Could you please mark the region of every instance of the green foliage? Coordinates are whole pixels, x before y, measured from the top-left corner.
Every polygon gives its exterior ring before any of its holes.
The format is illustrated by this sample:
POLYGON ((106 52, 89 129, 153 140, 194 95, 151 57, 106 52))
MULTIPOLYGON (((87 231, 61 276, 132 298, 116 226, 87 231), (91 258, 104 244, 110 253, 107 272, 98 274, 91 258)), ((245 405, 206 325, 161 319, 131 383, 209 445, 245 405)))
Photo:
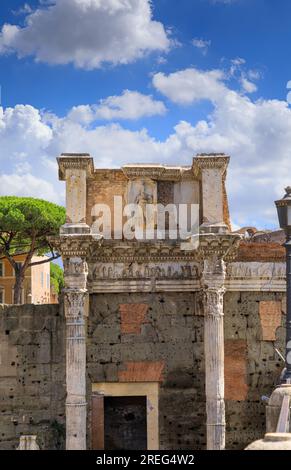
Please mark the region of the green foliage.
POLYGON ((0 250, 8 250, 10 255, 17 253, 30 252, 32 241, 35 254, 43 254, 48 251, 49 246, 46 237, 57 234, 61 225, 65 223, 65 209, 62 207, 47 201, 26 197, 4 196, 0 198, 0 250))
POLYGON ((51 429, 51 439, 52 437, 51 448, 54 450, 61 450, 65 448, 65 439, 66 435, 65 426, 64 424, 59 422, 57 420, 53 420, 50 425, 51 429))
POLYGON ((64 286, 64 272, 62 268, 58 265, 54 263, 50 263, 50 275, 51 283, 54 287, 55 293, 59 294, 64 286))

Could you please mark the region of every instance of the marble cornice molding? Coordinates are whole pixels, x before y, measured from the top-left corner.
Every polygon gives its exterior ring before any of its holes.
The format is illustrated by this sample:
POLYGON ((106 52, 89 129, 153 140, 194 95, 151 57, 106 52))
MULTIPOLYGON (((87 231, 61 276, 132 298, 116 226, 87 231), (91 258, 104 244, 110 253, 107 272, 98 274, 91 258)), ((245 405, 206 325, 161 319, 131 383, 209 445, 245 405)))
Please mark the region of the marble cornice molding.
POLYGON ((221 170, 223 177, 225 177, 230 158, 228 155, 222 154, 215 154, 211 155, 205 154, 201 154, 193 158, 193 163, 192 167, 195 177, 200 177, 203 169, 217 169, 221 170))
POLYGON ((181 250, 179 241, 173 244, 164 242, 156 242, 150 243, 138 241, 127 242, 127 241, 117 243, 103 240, 103 242, 93 250, 90 258, 90 262, 102 262, 127 263, 136 262, 140 263, 149 262, 164 262, 199 261, 199 256, 197 251, 187 251, 181 250))
POLYGON ((231 233, 219 234, 210 234, 201 234, 199 237, 199 247, 200 259, 208 259, 214 257, 218 259, 222 259, 227 262, 233 261, 236 257, 238 252, 239 244, 241 239, 241 235, 231 233))
POLYGON ((90 234, 79 234, 77 235, 61 235, 57 237, 49 237, 48 240, 53 247, 61 254, 63 258, 77 257, 84 258, 89 258, 97 245, 98 248, 102 240, 95 237, 90 234))
MULTIPOLYGON (((82 234, 74 235, 63 235, 47 238, 52 246, 61 254, 63 258, 76 257, 86 258, 90 262, 118 262, 122 263, 135 262, 141 263, 146 262, 172 262, 193 261, 200 262, 207 258, 220 258, 228 262, 235 259, 240 239, 240 235, 234 234, 201 234, 199 238, 199 244, 197 249, 193 249, 181 250, 181 241, 156 241, 152 242, 140 241, 127 241, 105 240, 101 238, 97 238, 90 234, 82 234)), ((191 248, 190 242, 188 247, 191 248)))
POLYGON ((90 176, 94 173, 94 162, 92 157, 88 154, 69 154, 61 154, 61 156, 57 158, 58 163, 59 167, 59 179, 62 181, 66 180, 66 170, 68 169, 85 170, 88 178, 90 176))
POLYGON ((162 181, 172 181, 191 180, 195 180, 192 169, 191 167, 170 166, 158 165, 137 165, 131 164, 133 165, 125 165, 121 168, 123 172, 126 177, 131 180, 138 179, 148 179, 162 181))
POLYGON ((236 256, 241 235, 227 233, 225 234, 201 234, 199 238, 199 244, 197 249, 191 249, 191 243, 188 250, 181 249, 181 241, 170 242, 164 241, 145 242, 143 241, 118 241, 101 240, 93 244, 89 253, 89 258, 90 262, 118 262, 122 263, 135 262, 141 263, 146 262, 175 262, 192 261, 201 262, 206 258, 220 258, 226 261, 232 261, 236 256))

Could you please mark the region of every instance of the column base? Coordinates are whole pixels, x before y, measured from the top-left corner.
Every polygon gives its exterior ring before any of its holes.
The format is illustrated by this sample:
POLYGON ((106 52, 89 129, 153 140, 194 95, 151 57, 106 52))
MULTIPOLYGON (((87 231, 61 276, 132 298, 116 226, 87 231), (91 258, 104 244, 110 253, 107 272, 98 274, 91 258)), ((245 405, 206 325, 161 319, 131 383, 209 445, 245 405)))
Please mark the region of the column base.
POLYGON ((87 409, 87 402, 71 403, 67 402, 66 405, 66 450, 86 450, 86 431, 87 409))

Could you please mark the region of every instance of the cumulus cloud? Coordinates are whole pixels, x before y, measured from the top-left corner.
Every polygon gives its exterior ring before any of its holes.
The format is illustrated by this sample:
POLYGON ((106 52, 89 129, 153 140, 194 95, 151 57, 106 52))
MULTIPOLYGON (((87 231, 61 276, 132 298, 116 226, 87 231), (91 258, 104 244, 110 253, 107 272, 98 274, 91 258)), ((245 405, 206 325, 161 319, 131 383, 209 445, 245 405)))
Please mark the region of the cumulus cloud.
POLYGON ((134 120, 155 115, 162 115, 166 113, 166 108, 163 102, 154 100, 152 96, 142 94, 136 91, 124 90, 122 94, 118 96, 110 96, 100 101, 99 105, 84 105, 73 107, 68 116, 71 120, 88 124, 96 120, 114 120, 127 119, 134 120))
POLYGON ((278 100, 253 99, 246 95, 230 89, 223 77, 223 72, 189 69, 168 75, 159 74, 159 80, 153 76, 154 82, 158 83, 160 90, 176 103, 191 105, 201 99, 208 99, 213 105, 213 111, 204 119, 192 122, 180 121, 165 139, 158 141, 145 128, 134 132, 117 123, 97 124, 85 125, 83 120, 72 120, 71 116, 60 118, 52 114, 45 114, 30 106, 18 106, 0 111, 0 135, 2 175, 0 179, 1 194, 29 194, 54 200, 63 203, 64 185, 57 181, 57 171, 55 159, 61 152, 88 152, 95 157, 95 166, 100 167, 116 167, 129 162, 153 162, 190 165, 194 155, 199 152, 224 152, 232 155, 228 183, 232 218, 236 225, 246 225, 269 226, 278 223, 273 201, 281 196, 284 187, 290 183, 291 111, 287 102, 278 100), (203 80, 209 86, 205 88, 201 85, 203 80))
POLYGON ((0 53, 16 52, 19 57, 31 55, 38 61, 54 64, 65 64, 72 63, 81 68, 92 69, 100 67, 103 63, 120 64, 130 63, 152 51, 166 52, 172 43, 162 23, 153 20, 150 0, 54 0, 45 5, 41 6, 32 12, 28 11, 24 27, 5 23, 0 34, 0 53))
POLYGON ((33 196, 54 202, 63 202, 57 195, 53 184, 38 176, 34 176, 29 173, 20 174, 0 174, 0 195, 9 195, 29 197, 33 196))
POLYGON ((153 76, 153 86, 160 92, 176 104, 191 104, 198 101, 205 100, 215 101, 220 95, 225 93, 226 89, 223 79, 225 78, 224 73, 220 70, 203 71, 193 68, 175 72, 168 75, 160 72, 153 76))

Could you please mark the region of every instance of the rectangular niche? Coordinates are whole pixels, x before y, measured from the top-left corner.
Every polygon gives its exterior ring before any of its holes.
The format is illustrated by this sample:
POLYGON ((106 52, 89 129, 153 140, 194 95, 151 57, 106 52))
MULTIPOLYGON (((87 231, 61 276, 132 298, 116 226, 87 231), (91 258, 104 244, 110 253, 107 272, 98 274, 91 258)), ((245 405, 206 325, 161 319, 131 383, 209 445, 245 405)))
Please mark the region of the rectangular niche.
POLYGON ((155 382, 145 383, 134 383, 100 383, 92 384, 92 449, 97 450, 158 450, 159 446, 158 400, 158 396, 159 384, 155 382))

